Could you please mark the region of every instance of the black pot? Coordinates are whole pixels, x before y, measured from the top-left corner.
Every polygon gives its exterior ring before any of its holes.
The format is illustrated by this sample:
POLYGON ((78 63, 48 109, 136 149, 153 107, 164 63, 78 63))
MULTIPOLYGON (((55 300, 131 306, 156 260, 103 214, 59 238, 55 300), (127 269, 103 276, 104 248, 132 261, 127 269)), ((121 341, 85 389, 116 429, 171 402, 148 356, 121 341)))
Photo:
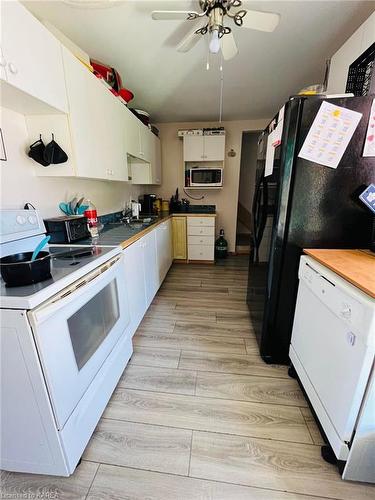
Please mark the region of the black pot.
POLYGON ((27 285, 37 283, 45 280, 51 278, 51 256, 49 252, 40 252, 37 259, 31 263, 32 252, 26 252, 7 256, 0 259, 0 268, 1 276, 8 286, 16 286, 27 285))

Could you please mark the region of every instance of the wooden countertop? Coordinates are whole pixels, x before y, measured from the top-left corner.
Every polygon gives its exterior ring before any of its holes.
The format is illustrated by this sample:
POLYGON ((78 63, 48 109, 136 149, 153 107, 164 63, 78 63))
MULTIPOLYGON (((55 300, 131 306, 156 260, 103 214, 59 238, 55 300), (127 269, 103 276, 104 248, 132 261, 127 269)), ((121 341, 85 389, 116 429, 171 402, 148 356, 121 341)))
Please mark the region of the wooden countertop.
POLYGON ((304 249, 304 252, 360 289, 371 297, 375 298, 375 255, 366 250, 346 250, 324 249, 304 249))
POLYGON ((216 213, 185 213, 174 213, 170 214, 162 215, 160 217, 157 221, 136 234, 135 235, 120 243, 121 247, 124 249, 134 243, 145 235, 151 231, 160 224, 173 217, 216 217, 216 213))

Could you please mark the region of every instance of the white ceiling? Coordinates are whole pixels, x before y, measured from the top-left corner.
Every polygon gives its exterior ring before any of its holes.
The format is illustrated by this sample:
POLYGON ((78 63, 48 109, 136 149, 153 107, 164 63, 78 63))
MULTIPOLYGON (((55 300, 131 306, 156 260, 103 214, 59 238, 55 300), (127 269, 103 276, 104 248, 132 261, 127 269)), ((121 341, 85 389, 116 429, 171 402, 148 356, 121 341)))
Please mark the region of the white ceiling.
MULTIPOLYGON (((218 57, 212 56, 210 71, 206 71, 207 45, 203 39, 188 53, 178 53, 175 48, 178 42, 191 28, 189 21, 152 21, 150 11, 167 9, 180 10, 198 9, 197 1, 126 0, 110 2, 110 8, 76 8, 63 1, 27 1, 23 3, 40 19, 47 19, 93 57, 109 64, 117 69, 121 75, 124 86, 136 93, 132 105, 150 111, 153 122, 192 121, 217 120, 219 104, 219 82, 218 57)), ((365 1, 342 1, 244 1, 245 7, 259 10, 279 12, 282 20, 274 33, 267 33, 233 27, 240 53, 233 60, 224 63, 224 119, 253 119, 270 117, 287 98, 304 86, 323 81, 325 62, 375 9, 375 2, 365 1)))

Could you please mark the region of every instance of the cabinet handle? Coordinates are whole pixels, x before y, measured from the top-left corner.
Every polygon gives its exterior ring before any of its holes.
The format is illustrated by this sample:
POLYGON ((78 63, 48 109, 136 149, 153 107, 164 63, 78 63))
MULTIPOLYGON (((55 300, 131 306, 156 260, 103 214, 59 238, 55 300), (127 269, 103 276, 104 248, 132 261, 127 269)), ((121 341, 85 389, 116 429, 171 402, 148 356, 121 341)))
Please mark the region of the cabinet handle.
POLYGON ((18 69, 17 68, 13 63, 9 63, 8 66, 9 70, 12 74, 16 74, 18 73, 18 69))
POLYGON ((2 67, 6 67, 7 63, 3 55, 1 55, 0 58, 0 66, 2 67))

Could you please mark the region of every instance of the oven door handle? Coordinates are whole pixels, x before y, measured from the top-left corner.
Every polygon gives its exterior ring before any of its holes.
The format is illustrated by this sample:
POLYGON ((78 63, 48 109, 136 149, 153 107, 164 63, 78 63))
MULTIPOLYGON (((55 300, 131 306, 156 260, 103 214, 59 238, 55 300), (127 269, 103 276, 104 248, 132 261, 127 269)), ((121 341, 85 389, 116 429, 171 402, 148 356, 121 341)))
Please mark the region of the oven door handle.
POLYGON ((73 300, 79 299, 87 290, 87 286, 93 287, 104 278, 107 272, 116 270, 121 263, 122 255, 120 254, 106 262, 83 277, 75 282, 70 286, 65 288, 53 297, 39 306, 34 310, 30 311, 28 315, 33 326, 43 322, 54 313, 62 308, 73 300))

